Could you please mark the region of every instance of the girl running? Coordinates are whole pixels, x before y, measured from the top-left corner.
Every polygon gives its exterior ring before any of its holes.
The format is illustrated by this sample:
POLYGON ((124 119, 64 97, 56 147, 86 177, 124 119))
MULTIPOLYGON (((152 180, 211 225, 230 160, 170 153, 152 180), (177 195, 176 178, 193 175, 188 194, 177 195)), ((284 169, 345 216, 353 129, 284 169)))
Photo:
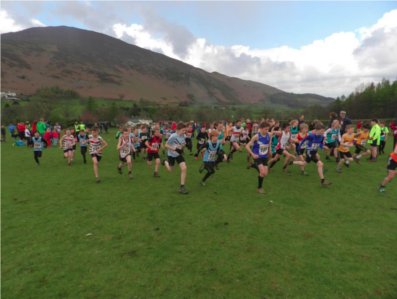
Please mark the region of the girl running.
POLYGON ((127 163, 128 171, 128 175, 129 179, 132 179, 132 165, 131 152, 134 147, 132 146, 132 142, 130 136, 130 132, 128 128, 123 128, 123 130, 122 134, 119 138, 117 146, 117 149, 119 153, 119 158, 120 162, 117 168, 119 174, 122 174, 122 167, 126 165, 127 163))
POLYGON ((72 134, 70 129, 66 129, 65 135, 62 136, 60 140, 60 148, 63 149, 64 155, 64 157, 65 159, 66 157, 68 166, 71 166, 72 162, 74 158, 74 152, 73 148, 75 145, 75 138, 72 134))
POLYGON ((381 192, 385 192, 386 190, 386 186, 397 174, 397 143, 394 148, 394 150, 390 155, 387 166, 388 174, 384 179, 381 184, 379 188, 380 193, 381 192))
POLYGON ((97 127, 93 127, 91 131, 92 135, 89 136, 89 152, 91 156, 93 164, 93 168, 95 177, 97 183, 100 183, 98 166, 102 156, 103 149, 107 147, 108 145, 106 141, 100 136, 99 135, 99 130, 97 127))

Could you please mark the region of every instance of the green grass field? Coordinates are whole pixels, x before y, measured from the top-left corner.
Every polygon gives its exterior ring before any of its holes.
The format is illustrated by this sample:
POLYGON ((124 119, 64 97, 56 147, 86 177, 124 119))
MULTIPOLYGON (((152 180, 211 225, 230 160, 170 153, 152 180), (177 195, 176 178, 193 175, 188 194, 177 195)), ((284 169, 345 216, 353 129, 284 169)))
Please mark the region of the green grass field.
POLYGON ((321 188, 314 164, 308 166, 309 176, 300 176, 298 168, 291 168, 291 175, 283 174, 279 163, 265 180, 266 195, 256 194, 257 176, 255 170, 246 170, 245 154, 236 154, 233 163, 223 163, 204 188, 198 185, 202 175, 197 172, 200 163, 187 154, 189 195, 178 195, 179 169, 169 174, 162 167, 160 180, 152 177, 152 172, 141 158, 134 163, 134 180, 128 180, 126 172, 121 176, 115 171, 118 162, 114 134, 102 135, 110 143, 100 164, 101 184, 95 184, 91 163, 84 165, 78 152, 73 167, 67 167, 61 150, 53 148, 44 151, 40 167, 36 166, 30 149, 12 147, 10 139, 1 144, 2 210, 2 298, 285 298, 397 298, 397 181, 391 182, 385 194, 379 194, 377 188, 386 173, 386 156, 382 156, 378 163, 353 164, 341 174, 335 173, 335 162, 326 162, 326 177, 334 184, 327 189, 321 188))

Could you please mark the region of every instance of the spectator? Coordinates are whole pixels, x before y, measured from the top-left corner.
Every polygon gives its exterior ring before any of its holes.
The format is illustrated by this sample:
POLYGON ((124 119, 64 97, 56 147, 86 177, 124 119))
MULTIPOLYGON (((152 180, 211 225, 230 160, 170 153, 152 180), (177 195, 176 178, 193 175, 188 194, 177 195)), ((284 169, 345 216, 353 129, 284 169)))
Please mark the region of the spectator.
POLYGON ((0 141, 5 142, 6 140, 6 129, 4 125, 1 125, 1 139, 0 141))
POLYGON ((300 124, 305 123, 305 117, 302 113, 302 115, 300 115, 299 120, 299 127, 300 125, 300 124))
POLYGON ((45 146, 48 148, 51 147, 51 142, 52 136, 51 129, 49 128, 47 128, 45 134, 44 132, 43 138, 45 142, 45 146))
POLYGON ((20 140, 23 140, 25 136, 25 130, 26 128, 25 123, 21 122, 18 122, 17 125, 18 137, 19 135, 20 140))
POLYGON ((346 117, 346 111, 340 111, 339 115, 339 119, 341 127, 341 134, 342 136, 345 132, 345 129, 347 125, 352 124, 352 122, 350 118, 346 117))
POLYGON ((393 131, 394 139, 394 145, 393 147, 394 149, 397 143, 397 118, 396 120, 391 122, 390 125, 391 130, 393 131))
POLYGON ((358 133, 361 129, 362 127, 362 122, 360 119, 357 123, 356 128, 358 133))
POLYGON ((56 147, 57 147, 59 140, 59 135, 60 135, 56 128, 54 127, 53 131, 52 132, 52 145, 56 147))
POLYGON ((337 113, 333 112, 330 112, 329 115, 330 122, 329 123, 328 128, 331 128, 332 126, 333 121, 336 119, 338 119, 338 117, 337 113))
POLYGON ((381 134, 381 128, 378 123, 378 120, 376 119, 372 119, 371 122, 371 130, 369 136, 368 142, 371 146, 371 158, 369 159, 371 162, 375 162, 377 158, 378 154, 378 148, 380 144, 381 134))
POLYGON ((11 136, 11 137, 15 139, 18 136, 16 130, 16 126, 13 124, 9 124, 8 127, 9 132, 11 136))
POLYGON ((32 147, 33 145, 32 139, 31 132, 28 126, 25 126, 25 131, 24 136, 27 142, 27 146, 32 147))
POLYGON ((38 123, 37 121, 37 130, 42 137, 46 131, 47 126, 46 123, 45 123, 43 118, 42 117, 38 123))
POLYGON ((61 132, 61 127, 59 123, 57 123, 59 122, 55 123, 54 128, 58 133, 58 137, 59 139, 59 135, 61 132))

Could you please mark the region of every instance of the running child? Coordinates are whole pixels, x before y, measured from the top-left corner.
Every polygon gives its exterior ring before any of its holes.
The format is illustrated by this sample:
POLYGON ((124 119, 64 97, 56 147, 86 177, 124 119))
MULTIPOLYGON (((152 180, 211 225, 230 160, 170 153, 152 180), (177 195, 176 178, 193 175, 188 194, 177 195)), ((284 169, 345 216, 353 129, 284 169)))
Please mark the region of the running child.
POLYGON ((364 156, 370 155, 371 151, 370 150, 366 148, 367 141, 369 136, 370 125, 366 123, 364 123, 360 132, 355 135, 355 142, 354 140, 355 148, 355 152, 353 156, 354 161, 358 163, 359 163, 360 159, 364 156))
POLYGON ((321 186, 326 187, 332 184, 324 178, 324 173, 323 169, 324 165, 320 158, 318 153, 318 149, 322 149, 324 142, 324 130, 325 132, 324 126, 321 122, 317 122, 314 127, 314 131, 309 133, 298 145, 298 150, 301 150, 301 148, 306 142, 306 157, 305 161, 295 161, 294 164, 304 166, 312 161, 317 164, 317 171, 320 178, 320 182, 321 186))
POLYGON ((283 130, 280 137, 279 138, 278 143, 276 147, 276 152, 274 156, 269 162, 269 168, 271 169, 280 159, 281 155, 285 155, 285 159, 283 167, 283 171, 287 173, 287 168, 296 158, 294 155, 290 154, 288 150, 290 146, 291 142, 290 126, 289 124, 285 124, 283 128, 283 130))
MULTIPOLYGON (((209 136, 207 132, 206 133, 206 128, 207 127, 203 126, 200 128, 200 132, 197 135, 196 140, 197 138, 197 151, 206 143, 209 138, 209 136)), ((196 155, 195 157, 196 161, 198 158, 196 155)))
POLYGON ((73 148, 75 145, 75 138, 72 134, 70 129, 66 129, 65 135, 62 136, 59 143, 60 143, 60 148, 63 149, 64 154, 64 158, 68 159, 67 160, 67 163, 70 167, 74 158, 74 152, 73 148))
MULTIPOLYGON (((299 126, 300 130, 296 138, 298 140, 298 144, 296 146, 297 161, 305 161, 305 159, 304 154, 307 146, 307 142, 303 143, 300 147, 299 145, 303 139, 305 139, 308 135, 309 126, 305 123, 301 123, 299 126)), ((306 175, 308 174, 305 170, 305 163, 304 165, 300 165, 302 175, 306 175)), ((295 160, 293 163, 299 165, 295 160)))
POLYGON ((100 183, 99 174, 99 163, 102 157, 102 153, 104 148, 108 146, 107 142, 100 136, 99 135, 99 130, 97 127, 93 127, 91 131, 92 135, 89 136, 89 152, 91 156, 93 164, 93 168, 95 177, 97 183, 100 183))
POLYGON ((259 132, 250 139, 249 143, 245 147, 247 151, 253 158, 255 162, 250 166, 254 168, 258 171, 258 187, 257 192, 264 195, 263 182, 264 178, 268 173, 268 156, 271 145, 271 134, 269 134, 269 130, 270 126, 267 122, 262 122, 259 126, 259 132))
POLYGON ((44 141, 40 135, 38 131, 37 130, 34 134, 34 135, 31 140, 32 140, 33 146, 34 159, 38 166, 40 165, 39 158, 43 157, 42 156, 43 145, 44 141))
POLYGON ((155 168, 153 176, 157 178, 160 177, 159 172, 159 167, 161 162, 160 159, 159 153, 162 143, 162 136, 159 128, 156 128, 152 137, 151 137, 146 141, 147 155, 147 162, 148 166, 152 165, 153 158, 155 161, 155 168))
POLYGON ((231 147, 227 159, 228 163, 231 159, 232 160, 234 152, 239 151, 241 152, 243 150, 241 150, 239 142, 240 142, 240 136, 242 133, 243 129, 241 125, 241 121, 237 121, 235 125, 236 126, 233 126, 231 130, 230 147, 231 147))
POLYGON ((117 149, 119 153, 119 158, 120 162, 117 167, 119 174, 122 174, 122 167, 126 165, 127 163, 128 171, 128 175, 129 179, 132 179, 132 164, 131 151, 135 148, 132 146, 132 142, 129 129, 126 127, 124 128, 123 129, 123 133, 120 135, 117 146, 117 149))
POLYGON ((168 171, 172 171, 176 161, 180 168, 181 172, 179 193, 184 194, 189 194, 185 187, 187 172, 187 166, 185 160, 183 156, 183 149, 185 145, 185 137, 186 127, 184 123, 179 123, 176 128, 176 132, 172 134, 164 146, 167 148, 167 160, 164 161, 164 164, 168 171))
POLYGON ((332 123, 330 128, 327 129, 324 134, 325 138, 325 143, 324 150, 326 154, 326 160, 330 160, 330 156, 334 156, 337 160, 338 163, 339 161, 339 153, 337 149, 339 143, 341 139, 340 130, 340 124, 339 120, 335 119, 332 123))
POLYGON ((379 188, 380 193, 381 192, 385 192, 386 190, 386 186, 397 174, 397 143, 394 148, 394 150, 390 155, 387 166, 388 174, 384 179, 381 184, 379 188))
POLYGON ((383 154, 385 153, 384 150, 389 132, 389 130, 387 126, 385 125, 385 121, 380 121, 381 134, 380 141, 379 150, 379 154, 383 154))
POLYGON ((204 170, 208 171, 207 172, 201 181, 201 185, 204 186, 206 181, 209 177, 215 173, 215 168, 219 153, 220 153, 221 149, 222 142, 218 139, 218 134, 217 130, 213 130, 210 134, 210 140, 200 147, 201 148, 197 151, 196 156, 205 149, 203 160, 204 166, 203 170, 200 170, 200 173, 204 170))
POLYGON ((346 129, 346 133, 342 136, 340 144, 338 148, 339 153, 340 157, 340 161, 338 163, 336 170, 339 173, 343 172, 342 171, 341 166, 342 166, 344 162, 346 166, 349 167, 349 163, 354 160, 353 159, 350 149, 354 144, 354 137, 355 139, 354 130, 354 126, 352 125, 347 125, 345 131, 346 129))
POLYGON ((191 155, 192 155, 193 145, 192 141, 193 131, 193 126, 190 122, 186 131, 185 138, 186 148, 189 150, 190 154, 191 155))
POLYGON ((139 150, 141 154, 142 152, 142 157, 145 161, 146 157, 146 146, 145 144, 147 140, 149 137, 148 129, 147 126, 143 125, 141 128, 141 130, 139 133, 139 140, 140 144, 139 145, 139 150))
POLYGON ((88 137, 85 131, 86 130, 80 130, 80 131, 77 136, 77 139, 80 145, 80 152, 83 158, 83 163, 86 164, 86 157, 87 149, 88 137))
POLYGON ((371 148, 371 156, 369 160, 371 162, 376 162, 378 154, 378 148, 380 144, 381 131, 381 127, 379 126, 378 121, 377 119, 372 119, 371 122, 371 126, 372 126, 369 134, 368 143, 370 144, 371 148))
POLYGON ((290 121, 290 126, 291 140, 291 144, 292 152, 295 152, 296 150, 296 148, 299 144, 299 140, 298 142, 297 136, 300 130, 299 125, 299 121, 296 119, 290 121))

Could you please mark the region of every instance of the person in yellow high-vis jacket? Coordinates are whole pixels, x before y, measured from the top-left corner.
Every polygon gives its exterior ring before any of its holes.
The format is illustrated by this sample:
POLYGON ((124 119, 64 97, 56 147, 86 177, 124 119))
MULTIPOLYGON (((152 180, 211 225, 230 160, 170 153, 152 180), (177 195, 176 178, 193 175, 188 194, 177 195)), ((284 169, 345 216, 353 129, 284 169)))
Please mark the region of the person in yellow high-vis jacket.
POLYGON ((371 146, 371 157, 369 161, 374 162, 375 162, 377 158, 377 152, 379 144, 380 146, 381 133, 381 129, 378 123, 378 120, 376 119, 372 119, 371 122, 371 129, 369 135, 368 142, 371 146))

